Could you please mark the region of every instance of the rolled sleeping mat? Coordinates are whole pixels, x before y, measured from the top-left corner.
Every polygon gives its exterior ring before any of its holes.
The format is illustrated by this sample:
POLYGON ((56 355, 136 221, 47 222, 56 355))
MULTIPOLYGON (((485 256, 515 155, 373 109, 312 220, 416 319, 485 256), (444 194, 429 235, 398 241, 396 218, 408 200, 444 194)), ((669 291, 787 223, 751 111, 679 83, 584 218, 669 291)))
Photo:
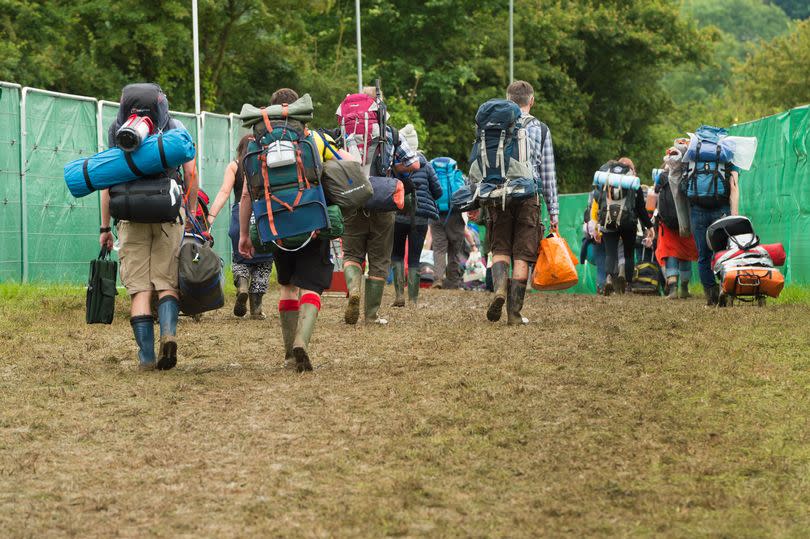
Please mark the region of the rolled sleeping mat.
POLYGON ((146 176, 157 174, 169 169, 175 168, 193 159, 196 152, 191 136, 186 129, 172 129, 163 133, 147 137, 135 152, 125 152, 118 148, 111 148, 87 158, 77 159, 66 164, 64 168, 64 178, 68 188, 74 197, 79 198, 98 190, 102 190, 118 184, 125 183, 146 176))
POLYGON ((624 189, 638 190, 641 186, 639 177, 602 171, 597 171, 594 175, 594 180, 593 185, 602 187, 607 183, 612 187, 620 187, 624 189))

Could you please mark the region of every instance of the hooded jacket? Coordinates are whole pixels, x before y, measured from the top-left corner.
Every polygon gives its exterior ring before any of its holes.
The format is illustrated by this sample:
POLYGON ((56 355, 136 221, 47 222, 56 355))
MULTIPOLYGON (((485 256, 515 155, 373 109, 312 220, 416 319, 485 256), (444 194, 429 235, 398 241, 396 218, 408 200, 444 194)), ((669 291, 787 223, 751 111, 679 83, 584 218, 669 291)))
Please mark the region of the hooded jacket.
MULTIPOLYGON (((414 184, 416 199, 415 224, 422 225, 428 224, 428 220, 438 220, 439 216, 438 207, 435 201, 442 196, 442 189, 437 174, 423 154, 419 152, 420 169, 410 175, 406 175, 414 184)), ((410 223, 410 216, 402 214, 397 214, 396 218, 397 222, 404 223, 410 223)))

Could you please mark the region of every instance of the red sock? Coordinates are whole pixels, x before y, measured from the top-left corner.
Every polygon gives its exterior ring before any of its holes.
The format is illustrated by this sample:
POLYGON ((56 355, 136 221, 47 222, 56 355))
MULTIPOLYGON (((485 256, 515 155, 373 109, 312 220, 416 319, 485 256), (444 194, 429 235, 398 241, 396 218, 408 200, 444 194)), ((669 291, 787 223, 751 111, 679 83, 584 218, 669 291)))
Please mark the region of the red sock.
POLYGON ((299 304, 298 300, 279 300, 278 308, 279 312, 295 311, 299 311, 299 304))
POLYGON ((321 309, 321 300, 320 296, 314 293, 308 293, 301 296, 300 301, 301 305, 305 303, 314 305, 318 311, 321 309))

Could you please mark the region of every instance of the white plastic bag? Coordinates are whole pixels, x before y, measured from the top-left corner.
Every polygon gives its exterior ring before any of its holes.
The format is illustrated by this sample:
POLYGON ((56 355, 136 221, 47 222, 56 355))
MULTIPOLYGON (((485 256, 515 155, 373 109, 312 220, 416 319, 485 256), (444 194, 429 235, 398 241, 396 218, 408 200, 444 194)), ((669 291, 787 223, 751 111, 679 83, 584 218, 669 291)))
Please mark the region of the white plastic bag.
POLYGON ((484 281, 486 277, 486 269, 482 261, 480 251, 473 251, 468 258, 465 268, 463 277, 464 283, 469 283, 479 281, 484 281))
POLYGON ((758 141, 757 137, 728 136, 721 140, 721 145, 727 146, 731 150, 733 154, 732 162, 738 167, 744 170, 750 170, 758 147, 758 141))

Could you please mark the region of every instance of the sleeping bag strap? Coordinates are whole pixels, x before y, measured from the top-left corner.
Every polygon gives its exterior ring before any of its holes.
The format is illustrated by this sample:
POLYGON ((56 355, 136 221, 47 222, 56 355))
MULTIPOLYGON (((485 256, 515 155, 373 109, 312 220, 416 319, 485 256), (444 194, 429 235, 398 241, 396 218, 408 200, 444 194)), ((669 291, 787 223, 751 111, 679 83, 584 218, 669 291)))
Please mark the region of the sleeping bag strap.
POLYGON ((265 126, 268 134, 272 134, 273 128, 271 124, 265 108, 264 107, 260 109, 265 126))
POLYGON ((168 169, 170 168, 167 161, 164 146, 163 137, 162 133, 158 135, 158 147, 161 163, 164 169, 168 169))
POLYGON ((134 174, 138 177, 144 177, 145 175, 135 164, 131 152, 124 152, 125 161, 132 172, 134 174))
POLYGON ((96 190, 92 184, 89 175, 88 169, 88 165, 89 159, 85 159, 83 163, 83 168, 82 166, 83 172, 84 180, 89 191, 91 192, 96 190))

